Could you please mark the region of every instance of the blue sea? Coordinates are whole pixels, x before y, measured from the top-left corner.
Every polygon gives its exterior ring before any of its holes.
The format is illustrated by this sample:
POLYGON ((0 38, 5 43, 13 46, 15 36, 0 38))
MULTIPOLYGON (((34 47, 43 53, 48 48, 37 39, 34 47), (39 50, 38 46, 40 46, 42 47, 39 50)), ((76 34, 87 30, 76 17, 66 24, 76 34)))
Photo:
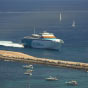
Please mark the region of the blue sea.
MULTIPOLYGON (((24 0, 0 0, 0 50, 8 50, 13 51, 20 52, 34 56, 41 58, 55 59, 59 60, 65 60, 88 63, 88 1, 86 0, 24 0), (36 33, 39 33, 45 31, 49 32, 54 33, 56 37, 61 39, 64 40, 64 44, 62 46, 59 51, 43 49, 25 48, 24 49, 21 45, 21 39, 25 36, 31 35, 33 32, 35 26, 36 33), (75 27, 72 27, 73 19, 76 23, 75 27), (62 15, 62 19, 60 22, 60 12, 62 15)), ((67 68, 59 67, 47 66, 43 65, 33 64, 34 68, 34 70, 32 74, 32 76, 24 75, 24 72, 27 70, 21 67, 27 63, 13 62, 12 62, 0 60, 0 88, 88 88, 88 74, 86 71, 82 70, 67 68), (78 86, 69 86, 64 83, 71 80, 75 80, 78 82, 78 86), (60 80, 56 81, 47 81, 44 79, 50 76, 54 76, 58 78, 60 80)))

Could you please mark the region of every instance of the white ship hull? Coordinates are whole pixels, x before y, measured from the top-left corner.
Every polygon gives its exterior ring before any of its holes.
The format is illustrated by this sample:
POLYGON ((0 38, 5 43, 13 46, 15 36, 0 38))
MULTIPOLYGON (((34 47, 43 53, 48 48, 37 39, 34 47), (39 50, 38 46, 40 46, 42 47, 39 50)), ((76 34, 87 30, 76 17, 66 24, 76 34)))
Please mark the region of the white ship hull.
POLYGON ((24 46, 29 47, 35 48, 39 48, 52 49, 59 49, 61 47, 62 43, 60 42, 53 41, 49 40, 32 40, 31 43, 26 42, 28 43, 26 43, 25 41, 24 46))
POLYGON ((46 41, 48 40, 44 41, 35 40, 33 41, 31 46, 34 48, 40 48, 53 49, 59 49, 61 45, 60 43, 53 41, 46 41))

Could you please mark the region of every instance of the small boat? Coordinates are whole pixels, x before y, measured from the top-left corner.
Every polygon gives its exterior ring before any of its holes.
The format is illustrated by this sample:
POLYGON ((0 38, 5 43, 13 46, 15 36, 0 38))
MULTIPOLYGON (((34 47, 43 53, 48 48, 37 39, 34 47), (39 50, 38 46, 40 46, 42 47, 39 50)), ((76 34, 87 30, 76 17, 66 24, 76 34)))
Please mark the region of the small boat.
POLYGON ((24 68, 29 68, 33 69, 33 65, 23 65, 24 68))
POLYGON ((33 70, 26 70, 28 71, 24 72, 25 75, 32 75, 33 70))
POLYGON ((67 85, 76 86, 78 85, 77 81, 74 80, 66 82, 67 85))
POLYGON ((44 78, 48 81, 54 81, 59 80, 55 77, 49 76, 48 78, 44 78))
POLYGON ((28 69, 26 72, 30 72, 28 73, 35 71, 33 70, 28 69))
POLYGON ((26 75, 30 75, 31 77, 32 73, 27 72, 23 73, 26 75))

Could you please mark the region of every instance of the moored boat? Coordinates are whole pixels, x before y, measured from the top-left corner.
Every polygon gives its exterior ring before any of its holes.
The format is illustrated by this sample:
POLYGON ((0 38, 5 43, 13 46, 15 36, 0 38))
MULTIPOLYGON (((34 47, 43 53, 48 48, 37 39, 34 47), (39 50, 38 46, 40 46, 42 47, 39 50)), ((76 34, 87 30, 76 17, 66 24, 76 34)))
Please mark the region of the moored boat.
POLYGON ((33 69, 33 65, 23 65, 23 67, 28 69, 29 68, 33 69))
POLYGON ((32 75, 32 73, 26 72, 23 74, 28 75, 32 75))
POLYGON ((27 71, 23 73, 26 75, 32 75, 33 70, 28 69, 29 70, 25 70, 27 71))
POLYGON ((77 81, 73 80, 71 81, 65 82, 67 85, 76 86, 78 85, 77 81))
POLYGON ((54 81, 59 80, 55 77, 50 76, 47 78, 45 78, 45 80, 50 81, 54 81))

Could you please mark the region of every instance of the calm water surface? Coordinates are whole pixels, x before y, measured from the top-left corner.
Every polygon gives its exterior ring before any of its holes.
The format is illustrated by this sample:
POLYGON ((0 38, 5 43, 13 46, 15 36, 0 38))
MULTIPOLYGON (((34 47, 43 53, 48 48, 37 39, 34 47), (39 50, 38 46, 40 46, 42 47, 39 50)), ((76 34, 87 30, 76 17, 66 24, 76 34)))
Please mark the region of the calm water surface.
MULTIPOLYGON (((60 51, 47 50, 41 49, 36 49, 28 48, 30 49, 25 48, 13 47, 0 46, 0 50, 9 50, 22 52, 28 54, 39 57, 43 57, 53 59, 58 59, 74 61, 83 62, 87 63, 88 61, 88 53, 87 55, 88 49, 88 11, 81 10, 75 11, 77 10, 64 10, 66 11, 61 11, 62 15, 62 20, 60 23, 59 17, 60 11, 37 11, 17 12, 0 12, 0 44, 2 40, 3 41, 11 41, 15 43, 20 43, 20 40, 25 36, 30 35, 33 33, 34 25, 36 28, 36 33, 39 33, 45 30, 53 33, 59 38, 63 39, 65 43, 64 44, 60 50, 60 51), (72 27, 72 23, 74 19, 76 23, 76 27, 74 28, 72 27)), ((58 67, 60 68, 50 66, 38 65, 34 65, 34 71, 32 76, 31 77, 26 75, 24 75, 25 69, 21 66, 25 64, 24 63, 10 62, 0 61, 0 88, 73 88, 73 86, 68 86, 64 83, 67 81, 72 80, 77 80, 78 82, 78 86, 75 86, 75 88, 88 88, 88 73, 84 71, 80 70, 63 68, 58 67), (55 76, 60 80, 52 82, 44 80, 46 79, 45 78, 49 76, 51 76, 49 75, 55 76)))

